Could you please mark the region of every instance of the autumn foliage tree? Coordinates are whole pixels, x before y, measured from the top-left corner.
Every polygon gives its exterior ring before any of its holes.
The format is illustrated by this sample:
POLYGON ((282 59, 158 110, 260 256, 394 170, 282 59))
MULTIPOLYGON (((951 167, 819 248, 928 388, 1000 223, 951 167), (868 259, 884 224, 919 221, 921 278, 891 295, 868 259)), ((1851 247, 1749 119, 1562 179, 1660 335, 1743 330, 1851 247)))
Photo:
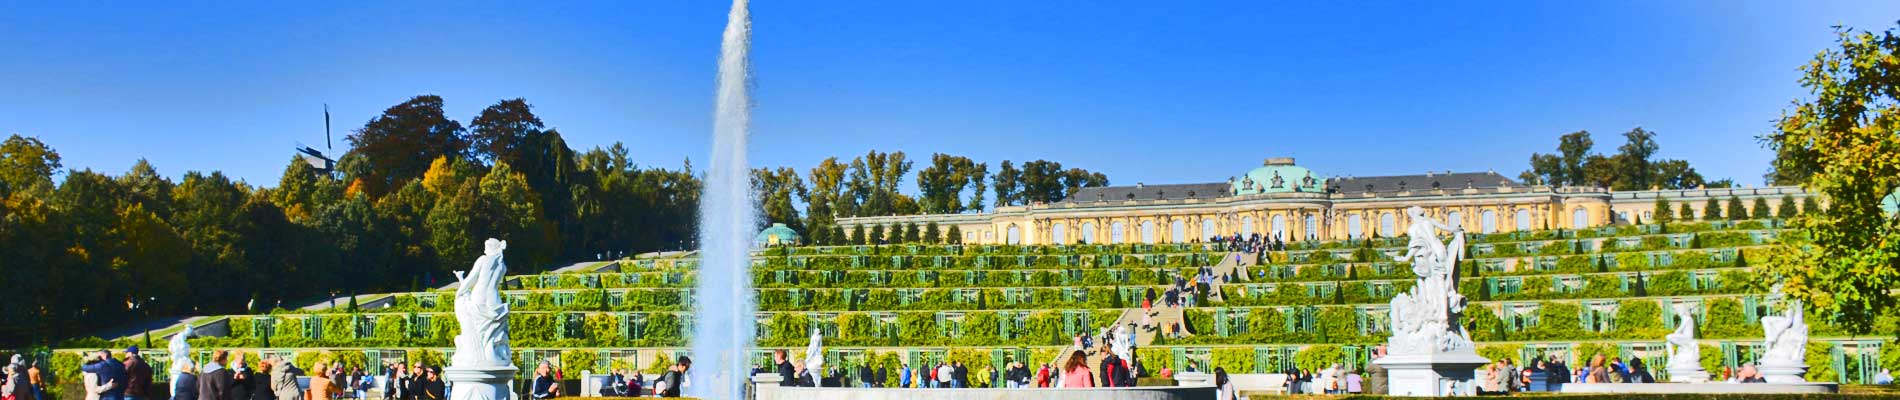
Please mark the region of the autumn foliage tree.
POLYGON ((1885 214, 1879 203, 1900 188, 1900 38, 1892 28, 1882 32, 1839 30, 1836 47, 1822 51, 1802 69, 1801 85, 1809 91, 1808 97, 1797 101, 1777 122, 1775 130, 1761 138, 1777 155, 1772 174, 1777 182, 1801 182, 1805 188, 1824 197, 1828 203, 1825 208, 1805 210, 1795 225, 1806 233, 1787 241, 1769 264, 1786 280, 1787 293, 1806 302, 1816 315, 1831 315, 1837 324, 1855 333, 1870 332, 1876 316, 1890 312, 1897 305, 1893 291, 1900 286, 1900 216, 1885 214))

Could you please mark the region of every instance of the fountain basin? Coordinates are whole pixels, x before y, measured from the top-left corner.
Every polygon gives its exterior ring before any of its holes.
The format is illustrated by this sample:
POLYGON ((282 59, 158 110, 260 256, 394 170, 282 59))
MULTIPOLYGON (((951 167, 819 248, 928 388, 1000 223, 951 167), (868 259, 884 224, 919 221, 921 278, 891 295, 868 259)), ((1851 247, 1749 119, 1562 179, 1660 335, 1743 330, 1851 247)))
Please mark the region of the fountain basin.
POLYGON ((1562 385, 1562 393, 1631 393, 1654 394, 1679 393, 1702 394, 1734 394, 1738 393, 1757 394, 1830 394, 1838 392, 1838 384, 1833 383, 1654 383, 1567 383, 1562 385))

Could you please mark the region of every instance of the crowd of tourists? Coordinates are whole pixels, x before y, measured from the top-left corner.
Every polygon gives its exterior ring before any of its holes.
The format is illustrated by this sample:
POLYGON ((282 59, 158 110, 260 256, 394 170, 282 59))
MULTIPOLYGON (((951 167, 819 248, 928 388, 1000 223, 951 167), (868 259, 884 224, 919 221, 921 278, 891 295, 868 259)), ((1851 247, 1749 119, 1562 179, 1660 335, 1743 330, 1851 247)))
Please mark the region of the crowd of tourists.
MULTIPOLYGON (((623 369, 610 370, 596 395, 600 397, 680 397, 688 385, 687 374, 691 367, 692 361, 688 356, 680 356, 665 371, 649 382, 643 372, 623 369)), ((534 378, 530 384, 530 397, 534 399, 549 399, 563 396, 561 384, 564 378, 559 370, 544 361, 535 368, 534 378)), ((762 371, 754 370, 755 375, 762 371)))

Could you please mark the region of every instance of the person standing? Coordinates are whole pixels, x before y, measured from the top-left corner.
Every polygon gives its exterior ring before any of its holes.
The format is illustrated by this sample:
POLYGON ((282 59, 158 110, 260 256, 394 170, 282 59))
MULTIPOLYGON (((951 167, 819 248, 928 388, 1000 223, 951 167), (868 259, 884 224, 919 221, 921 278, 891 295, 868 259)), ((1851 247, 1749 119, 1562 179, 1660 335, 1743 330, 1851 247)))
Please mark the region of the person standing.
POLYGON ((786 386, 791 386, 796 379, 795 370, 794 366, 789 362, 786 350, 778 350, 774 352, 775 369, 777 374, 780 375, 782 384, 786 386))
POLYGON ((953 388, 953 383, 954 369, 949 363, 940 363, 938 368, 935 371, 937 388, 953 388))
POLYGON ((279 358, 272 363, 278 365, 270 376, 270 392, 275 396, 275 400, 300 400, 302 397, 296 374, 289 361, 279 358))
POLYGON ((953 382, 956 388, 967 388, 971 387, 969 377, 969 372, 966 366, 959 361, 953 363, 953 382))
POLYGON ((423 384, 422 400, 446 400, 446 388, 445 383, 440 379, 440 367, 433 367, 427 371, 423 384))
POLYGON ((535 399, 547 399, 555 397, 552 388, 555 383, 550 373, 550 367, 548 363, 544 361, 537 365, 534 374, 534 378, 531 385, 531 397, 535 399))
POLYGON ((876 368, 872 387, 880 388, 885 387, 888 377, 888 365, 881 365, 876 368))
POLYGON ((196 369, 191 362, 187 359, 179 367, 180 373, 172 384, 171 397, 172 400, 198 400, 198 379, 196 369))
POLYGON ((324 363, 319 362, 313 366, 313 374, 309 381, 309 389, 308 400, 326 400, 334 398, 335 395, 341 393, 340 389, 332 379, 331 373, 324 363))
POLYGON ((249 378, 251 389, 250 397, 246 398, 238 398, 235 400, 275 400, 276 396, 272 388, 274 367, 273 363, 261 359, 256 362, 257 368, 250 374, 249 378))
POLYGON ((1075 350, 1062 369, 1060 387, 1067 388, 1089 388, 1094 387, 1094 374, 1086 365, 1087 354, 1080 350, 1075 350))
POLYGON ((242 357, 242 353, 239 353, 238 357, 232 361, 231 371, 233 379, 231 389, 227 398, 231 400, 250 400, 256 387, 252 379, 255 374, 248 369, 248 364, 242 357))
POLYGON ((1363 388, 1363 375, 1356 369, 1348 372, 1345 378, 1345 393, 1355 395, 1362 394, 1363 388))
POLYGON ((153 400, 148 397, 152 383, 153 372, 151 368, 143 359, 137 346, 132 346, 127 348, 125 352, 127 358, 123 365, 126 375, 126 385, 124 395, 124 400, 153 400))
POLYGON ((198 392, 199 400, 232 400, 229 394, 234 383, 234 374, 231 369, 226 367, 228 360, 228 352, 224 350, 213 351, 212 361, 199 376, 199 387, 198 392))
POLYGON ((1036 387, 1042 388, 1046 388, 1054 386, 1054 376, 1049 363, 1044 363, 1039 368, 1035 379, 1036 387))
POLYGON ((99 375, 99 382, 110 383, 103 386, 106 390, 98 395, 101 400, 123 400, 125 388, 128 384, 128 379, 125 372, 123 363, 113 358, 109 350, 102 350, 98 351, 95 359, 82 367, 82 371, 99 375))
POLYGON ((680 397, 681 395, 686 374, 689 372, 691 365, 691 358, 682 355, 677 358, 676 363, 661 379, 666 382, 666 388, 661 397, 680 397))
POLYGON ((912 370, 907 361, 902 363, 899 372, 899 388, 912 388, 912 370))

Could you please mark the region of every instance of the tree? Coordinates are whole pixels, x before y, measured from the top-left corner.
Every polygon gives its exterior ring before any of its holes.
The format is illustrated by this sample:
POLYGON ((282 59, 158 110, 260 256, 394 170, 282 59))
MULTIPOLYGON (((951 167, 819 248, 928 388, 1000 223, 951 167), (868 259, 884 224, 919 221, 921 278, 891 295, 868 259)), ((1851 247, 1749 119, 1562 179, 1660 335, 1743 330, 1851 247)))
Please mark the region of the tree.
POLYGON ((961 194, 967 187, 976 186, 976 196, 971 199, 977 201, 979 210, 983 187, 984 167, 964 157, 938 153, 932 155, 932 164, 918 172, 918 184, 921 194, 918 200, 922 212, 935 214, 956 213, 969 209, 963 201, 961 194))
POLYGON ((442 98, 432 95, 421 95, 388 109, 346 138, 353 147, 338 167, 354 180, 351 185, 359 188, 374 198, 401 186, 406 181, 420 177, 431 161, 439 157, 461 158, 466 156, 469 144, 462 125, 444 115, 442 98))
POLYGON ((867 233, 864 225, 855 225, 852 232, 851 239, 851 244, 856 245, 862 245, 867 244, 867 233))
POLYGON ((1757 197, 1752 203, 1752 208, 1751 217, 1755 219, 1767 219, 1772 217, 1772 210, 1770 209, 1768 201, 1763 197, 1757 197))
POLYGON ((887 243, 887 238, 884 225, 879 224, 871 226, 869 240, 866 241, 870 244, 882 244, 887 243))
POLYGON ((1779 219, 1792 219, 1798 215, 1797 204, 1792 195, 1784 195, 1780 200, 1776 209, 1776 217, 1779 219))
POLYGON ((929 244, 939 244, 942 240, 941 232, 938 224, 934 220, 926 223, 922 236, 924 243, 929 244))
POLYGON ((1693 221, 1696 219, 1693 207, 1687 202, 1685 202, 1680 205, 1678 219, 1682 221, 1693 221))
POLYGON ((1655 202, 1653 212, 1654 218, 1657 222, 1665 224, 1673 221, 1675 216, 1670 203, 1666 198, 1658 197, 1655 202))
POLYGON ((1598 155, 1591 155, 1586 158, 1583 168, 1585 181, 1581 184, 1604 188, 1613 188, 1618 182, 1622 180, 1620 174, 1624 169, 1618 165, 1620 159, 1598 155))
POLYGON ((1624 133, 1626 143, 1618 148, 1616 157, 1615 168, 1619 170, 1618 174, 1619 180, 1613 188, 1617 190, 1645 190, 1654 186, 1656 171, 1651 159, 1659 147, 1655 140, 1655 134, 1638 127, 1624 133))
POLYGON ((1561 185, 1578 186, 1588 184, 1587 175, 1585 171, 1585 162, 1593 146, 1593 142, 1588 131, 1578 131, 1561 136, 1558 148, 1561 169, 1558 171, 1563 178, 1561 185))
POLYGON ((1749 218, 1750 213, 1749 213, 1744 204, 1738 197, 1732 196, 1728 200, 1726 214, 1729 220, 1741 220, 1749 218))
POLYGON ((993 177, 994 182, 992 186, 996 196, 996 205, 999 207, 1019 204, 1019 188, 1022 172, 1014 167, 1010 161, 1004 160, 1001 165, 999 170, 993 177))
POLYGON ((1679 160, 1663 160, 1654 163, 1656 171, 1656 186, 1662 189, 1693 189, 1705 185, 1704 179, 1687 161, 1679 160))
POLYGON ((1530 169, 1523 172, 1519 175, 1520 180, 1529 185, 1538 185, 1561 186, 1567 182, 1567 177, 1564 167, 1563 159, 1559 155, 1534 153, 1530 157, 1530 169))
POLYGON ((1831 315, 1835 324, 1855 334, 1873 331, 1875 319, 1897 305, 1892 293, 1900 284, 1900 219, 1883 213, 1880 202, 1900 187, 1900 107, 1900 69, 1894 68, 1894 59, 1900 56, 1900 36, 1891 28, 1883 33, 1838 29, 1837 49, 1822 50, 1803 70, 1802 84, 1811 97, 1798 101, 1777 122, 1776 130, 1761 139, 1778 155, 1774 163, 1777 179, 1807 175, 1801 186, 1828 199, 1829 207, 1805 213, 1795 224, 1808 235, 1786 240, 1769 262, 1770 268, 1785 278, 1785 291, 1792 297, 1803 300, 1816 315, 1831 315))
POLYGON ((905 243, 916 243, 920 241, 919 232, 918 227, 913 223, 908 222, 904 224, 902 241, 905 243))
POLYGON ((1707 221, 1714 221, 1723 219, 1723 211, 1720 203, 1715 197, 1711 197, 1705 202, 1702 220, 1707 221))
POLYGON ((809 197, 801 194, 810 192, 796 170, 788 167, 781 167, 776 169, 760 168, 753 171, 752 185, 761 205, 761 229, 772 223, 780 223, 799 231, 807 231, 804 222, 800 218, 794 202, 794 197, 809 197))
POLYGON ((1812 213, 1817 213, 1823 210, 1815 196, 1810 195, 1802 199, 1800 210, 1800 215, 1808 215, 1812 213))
POLYGON ((53 189, 52 176, 60 171, 62 167, 59 153, 36 138, 15 134, 8 137, 4 142, 0 142, 0 197, 10 192, 47 193, 53 189))
MULTIPOLYGON (((826 229, 826 227, 836 227, 835 218, 840 215, 855 215, 855 209, 852 203, 842 198, 846 188, 844 180, 846 165, 839 162, 836 157, 829 157, 810 170, 808 177, 809 191, 798 193, 806 205, 806 226, 813 230, 826 229)), ((835 239, 841 242, 846 238, 841 236, 835 239)))

